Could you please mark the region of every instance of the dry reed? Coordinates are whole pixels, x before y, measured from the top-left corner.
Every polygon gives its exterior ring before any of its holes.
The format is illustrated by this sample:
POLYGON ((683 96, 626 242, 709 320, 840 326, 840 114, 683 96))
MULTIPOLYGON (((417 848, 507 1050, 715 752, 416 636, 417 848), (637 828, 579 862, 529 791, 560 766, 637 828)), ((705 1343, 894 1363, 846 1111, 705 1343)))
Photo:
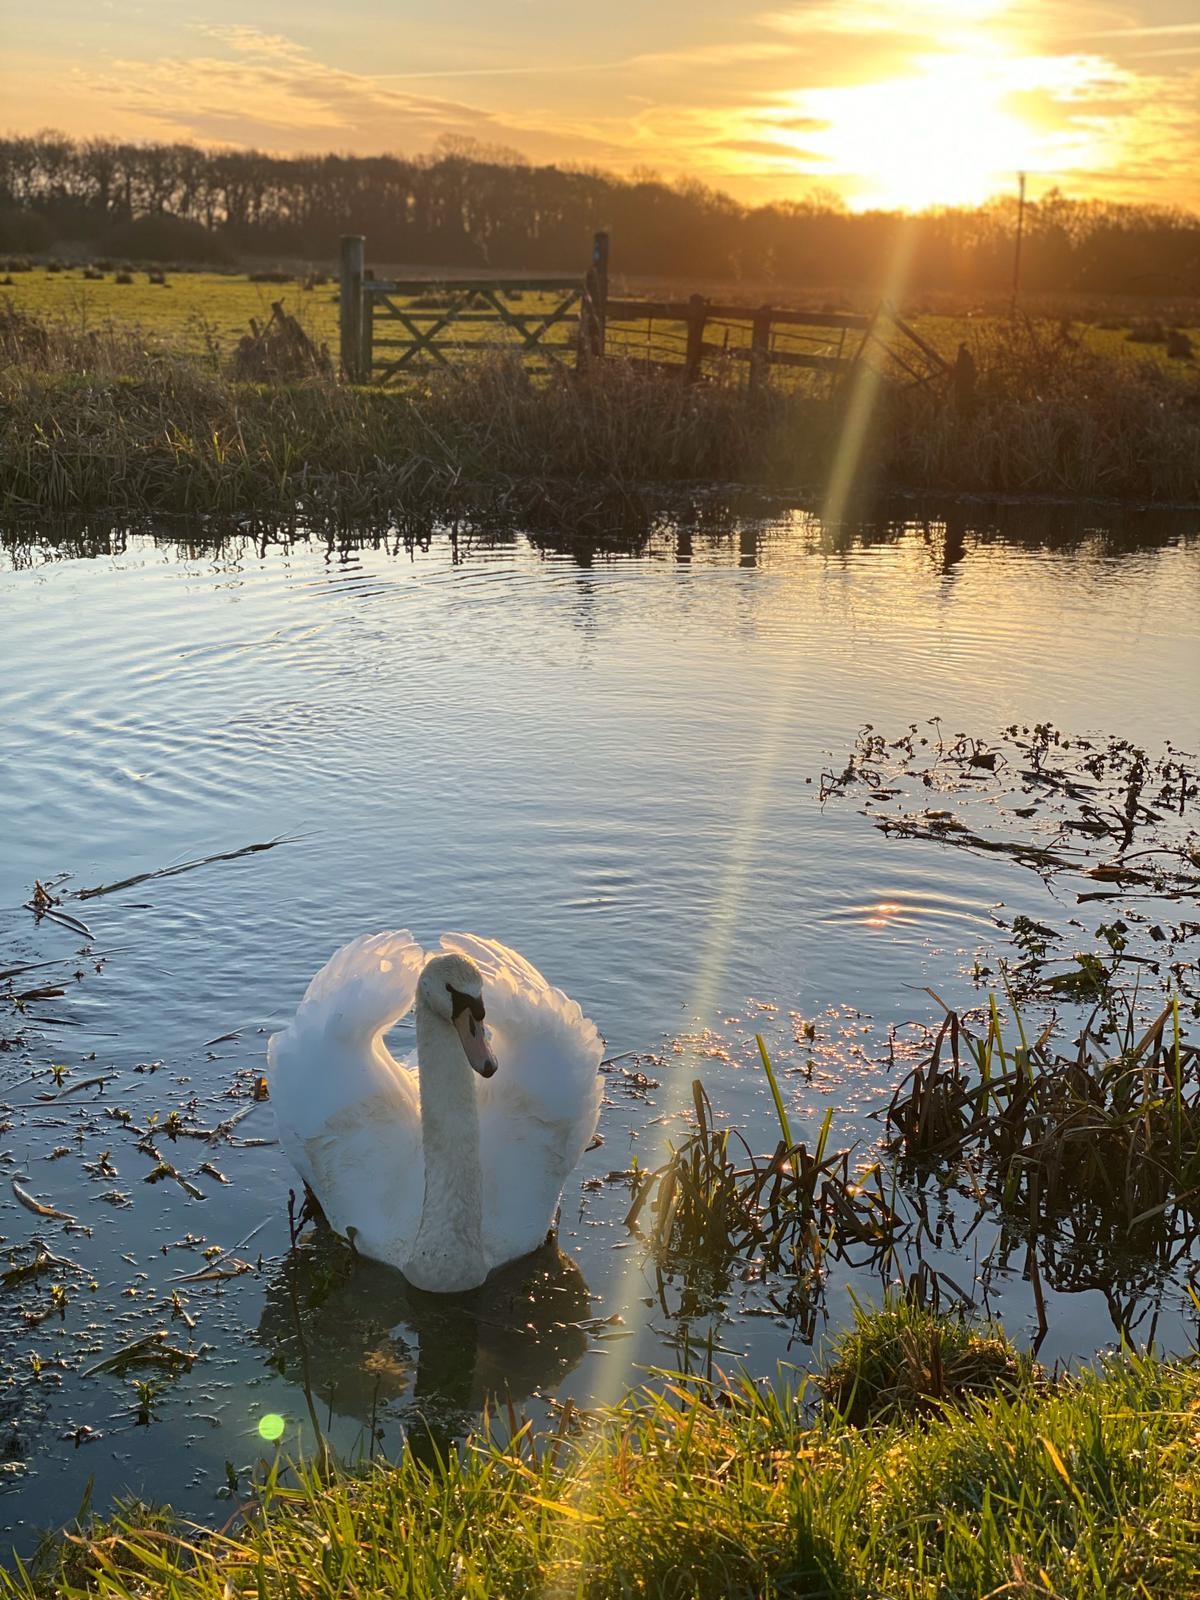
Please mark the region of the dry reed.
MULTIPOLYGON (((379 518, 448 499, 493 500, 517 512, 560 503, 553 486, 606 486, 628 496, 641 485, 720 480, 821 493, 835 460, 852 398, 851 389, 748 392, 730 383, 683 384, 612 363, 581 379, 564 371, 536 380, 512 360, 482 361, 422 376, 400 390, 355 389, 326 376, 272 386, 236 382, 223 373, 215 353, 207 360, 151 350, 134 330, 69 330, 8 309, 0 313, 0 509, 9 514, 119 509, 129 512, 272 512, 379 518)), ((1200 501, 1200 387, 1191 373, 1104 358, 1054 340, 1036 325, 1015 324, 980 335, 973 392, 959 397, 940 387, 883 388, 863 445, 860 480, 915 488, 1110 496, 1143 500, 1200 501)))

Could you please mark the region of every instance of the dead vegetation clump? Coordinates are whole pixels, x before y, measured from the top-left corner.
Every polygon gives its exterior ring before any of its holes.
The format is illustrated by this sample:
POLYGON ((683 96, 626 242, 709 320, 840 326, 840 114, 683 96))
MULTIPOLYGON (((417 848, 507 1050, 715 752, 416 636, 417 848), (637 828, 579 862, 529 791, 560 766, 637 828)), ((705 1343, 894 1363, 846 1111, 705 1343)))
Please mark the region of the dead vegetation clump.
POLYGON ((0 359, 5 365, 43 364, 49 355, 51 343, 49 330, 41 320, 19 309, 6 299, 0 302, 0 359))
POLYGON ((970 409, 951 405, 931 386, 887 395, 881 405, 880 448, 884 473, 890 481, 915 488, 933 485, 959 491, 1192 501, 1200 500, 1200 387, 1187 367, 1171 369, 1158 360, 1120 361, 1061 335, 1058 325, 1019 318, 987 324, 975 339, 972 352, 978 376, 970 409))
POLYGON ((295 317, 286 311, 282 300, 273 302, 271 317, 260 327, 256 319, 251 319, 249 333, 240 338, 232 360, 232 376, 241 381, 264 382, 290 381, 332 375, 332 363, 327 346, 313 341, 295 317))

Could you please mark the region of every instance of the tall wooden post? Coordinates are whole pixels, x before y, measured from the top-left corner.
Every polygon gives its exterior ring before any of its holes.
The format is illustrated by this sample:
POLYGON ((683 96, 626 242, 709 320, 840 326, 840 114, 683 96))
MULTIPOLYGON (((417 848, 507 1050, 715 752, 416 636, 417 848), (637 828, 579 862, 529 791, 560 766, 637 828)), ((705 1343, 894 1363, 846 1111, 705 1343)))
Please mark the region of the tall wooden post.
POLYGON ((595 305, 595 322, 594 326, 595 340, 593 354, 598 358, 603 358, 605 354, 608 288, 609 249, 610 243, 608 231, 599 231, 594 235, 593 244, 592 265, 595 287, 594 299, 595 305))
POLYGON ((587 270, 580 316, 579 337, 576 362, 577 370, 585 370, 590 362, 604 358, 608 291, 609 235, 604 230, 594 234, 591 261, 587 270))
POLYGON ((373 301, 364 294, 360 296, 362 306, 361 319, 361 351, 360 366, 361 382, 367 384, 371 383, 374 360, 373 338, 374 328, 373 301))
POLYGON ((771 311, 769 307, 763 306, 753 315, 750 354, 749 387, 753 392, 765 387, 768 378, 771 311))
POLYGON ((341 370, 348 381, 358 383, 366 381, 369 374, 363 372, 364 338, 363 332, 364 312, 365 238, 361 236, 343 236, 341 240, 339 309, 340 359, 341 370))
POLYGON ((684 374, 685 385, 695 383, 700 379, 703 355, 703 340, 708 304, 705 298, 698 294, 692 294, 688 304, 687 339, 684 374))

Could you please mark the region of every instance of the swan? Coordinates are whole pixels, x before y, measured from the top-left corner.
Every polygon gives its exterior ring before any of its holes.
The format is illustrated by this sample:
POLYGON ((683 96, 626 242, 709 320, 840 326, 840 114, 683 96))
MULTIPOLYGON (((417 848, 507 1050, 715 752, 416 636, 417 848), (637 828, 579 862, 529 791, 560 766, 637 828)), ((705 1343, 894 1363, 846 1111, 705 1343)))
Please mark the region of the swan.
POLYGON ((563 1184, 595 1133, 602 1091, 600 1035, 581 1009, 514 950, 471 934, 444 934, 438 952, 428 953, 406 930, 363 936, 338 950, 312 980, 291 1023, 268 1041, 268 1080, 281 1146, 320 1203, 330 1224, 362 1254, 400 1269, 414 1288, 453 1294, 477 1288, 495 1268, 538 1249, 553 1226, 563 1184), (415 1006, 416 1058, 397 1062, 384 1044, 385 1033, 415 1006))

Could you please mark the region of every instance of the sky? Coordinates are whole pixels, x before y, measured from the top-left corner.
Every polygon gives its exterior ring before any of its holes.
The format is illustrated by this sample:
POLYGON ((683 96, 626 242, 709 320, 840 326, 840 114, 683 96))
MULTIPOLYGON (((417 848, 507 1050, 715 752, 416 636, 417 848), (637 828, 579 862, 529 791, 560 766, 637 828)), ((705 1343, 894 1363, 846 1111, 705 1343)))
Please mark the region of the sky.
POLYGON ((276 152, 418 153, 448 134, 511 148, 532 161, 695 179, 754 204, 832 190, 852 208, 971 204, 1015 189, 1017 169, 1026 170, 1033 199, 1056 186, 1075 196, 1200 206, 1200 11, 1193 0, 1148 0, 1122 6, 1079 0, 765 0, 759 6, 728 0, 506 0, 330 0, 325 5, 269 0, 135 0, 0 0, 0 126, 17 133, 53 127, 70 134, 262 148, 276 152))

